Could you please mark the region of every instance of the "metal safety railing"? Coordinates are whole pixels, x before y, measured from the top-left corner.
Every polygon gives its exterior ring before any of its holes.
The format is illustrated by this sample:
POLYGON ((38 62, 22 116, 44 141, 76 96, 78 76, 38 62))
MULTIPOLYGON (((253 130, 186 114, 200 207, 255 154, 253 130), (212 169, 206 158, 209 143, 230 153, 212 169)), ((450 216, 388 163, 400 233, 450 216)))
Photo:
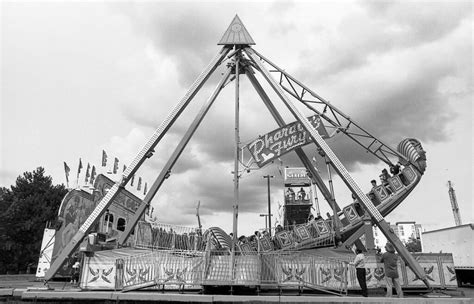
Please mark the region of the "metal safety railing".
POLYGON ((204 268, 204 252, 168 250, 157 250, 145 254, 129 257, 120 261, 123 265, 123 274, 121 278, 116 278, 122 282, 123 290, 130 290, 148 287, 153 287, 158 288, 167 285, 177 288, 200 286, 202 281, 202 275, 204 268))
POLYGON ((160 249, 186 250, 199 251, 204 250, 204 246, 203 237, 200 229, 196 228, 174 225, 158 223, 152 225, 141 221, 138 226, 135 246, 139 248, 160 249))
POLYGON ((236 253, 233 259, 229 251, 209 251, 205 252, 166 250, 157 250, 147 253, 118 260, 123 271, 119 272, 117 279, 122 283, 116 285, 121 286, 125 291, 147 287, 176 289, 177 288, 199 288, 206 285, 237 286, 263 286, 277 288, 292 287, 316 289, 321 291, 340 294, 346 293, 348 280, 347 261, 320 256, 314 254, 295 251, 236 253))

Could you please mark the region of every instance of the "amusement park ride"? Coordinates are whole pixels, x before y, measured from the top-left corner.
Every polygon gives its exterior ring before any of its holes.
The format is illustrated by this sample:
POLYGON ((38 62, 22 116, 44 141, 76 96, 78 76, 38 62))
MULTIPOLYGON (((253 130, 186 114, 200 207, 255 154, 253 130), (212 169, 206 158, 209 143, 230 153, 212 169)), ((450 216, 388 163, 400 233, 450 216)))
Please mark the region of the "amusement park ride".
MULTIPOLYGON (((291 202, 286 202, 286 223, 283 231, 275 232, 274 238, 279 242, 279 248, 273 252, 303 252, 322 246, 322 240, 335 239, 345 245, 363 246, 359 239, 367 231, 366 226, 375 224, 397 250, 404 263, 414 273, 414 279, 430 288, 429 277, 414 256, 410 254, 384 218, 404 200, 419 182, 426 168, 425 152, 416 139, 405 139, 394 149, 372 135, 340 110, 251 47, 256 44, 239 18, 235 17, 219 42, 222 47, 217 54, 192 85, 190 89, 156 130, 121 176, 100 199, 70 241, 62 248, 46 273, 45 280, 51 280, 62 266, 94 229, 116 202, 117 197, 125 191, 125 187, 135 173, 145 161, 153 156, 155 149, 164 136, 212 74, 221 65, 227 67, 216 88, 195 118, 145 196, 131 214, 126 226, 118 238, 115 248, 124 248, 132 234, 137 235, 138 224, 158 191, 169 175, 184 149, 224 86, 233 81, 235 85, 235 129, 234 162, 233 238, 218 229, 209 229, 203 235, 204 240, 203 257, 208 264, 201 273, 210 273, 215 268, 212 249, 228 247, 225 270, 230 272, 226 285, 235 284, 240 260, 250 257, 244 246, 240 246, 237 233, 239 196, 239 171, 243 165, 243 148, 248 149, 252 157, 250 162, 260 168, 287 152, 295 151, 313 184, 317 187, 334 212, 331 220, 316 219, 311 223, 303 223, 298 212, 292 212, 291 202), (328 136, 326 128, 339 135, 344 135, 391 168, 400 168, 385 183, 374 188, 370 196, 363 192, 325 140, 328 136), (241 75, 246 76, 279 126, 273 134, 279 133, 280 144, 278 148, 261 138, 244 147, 239 146, 239 90, 241 75), (335 170, 355 198, 355 202, 342 208, 335 202, 332 185, 328 186, 301 147, 313 142, 331 170, 335 170), (260 74, 267 82, 295 119, 295 123, 287 124, 269 96, 256 77, 256 73, 260 74), (297 239, 289 232, 293 220, 302 232, 297 239), (302 105, 312 113, 307 119, 296 105, 302 105)), ((282 266, 285 275, 299 278, 309 266, 300 267, 282 266)), ((175 271, 174 278, 183 277, 188 268, 171 270, 165 267, 165 273, 169 275, 175 271)), ((160 259, 173 255, 171 251, 161 254, 160 259)), ((116 265, 116 277, 124 267, 116 265)), ((306 218, 309 211, 299 209, 306 218)), ((158 284, 158 279, 148 279, 152 283, 158 284)), ((323 288, 318 283, 313 283, 313 287, 323 288)), ((133 273, 126 266, 125 272, 133 273)), ((159 253, 154 251, 156 261, 159 253)), ((149 269, 159 269, 156 265, 149 269)), ((257 285, 253 280, 250 285, 257 285)), ((200 253, 193 252, 194 257, 200 253)))

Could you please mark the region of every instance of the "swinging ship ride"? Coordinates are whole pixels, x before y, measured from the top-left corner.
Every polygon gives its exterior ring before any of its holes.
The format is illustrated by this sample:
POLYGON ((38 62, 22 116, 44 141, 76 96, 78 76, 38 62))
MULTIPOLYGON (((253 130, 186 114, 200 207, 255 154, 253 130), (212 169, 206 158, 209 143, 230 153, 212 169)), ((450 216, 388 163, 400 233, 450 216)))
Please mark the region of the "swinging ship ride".
POLYGON ((257 286, 261 288, 306 288, 339 295, 357 287, 354 268, 346 263, 352 257, 348 248, 355 246, 368 251, 367 274, 369 288, 383 284, 383 269, 377 262, 370 239, 371 227, 375 224, 402 257, 400 267, 404 276, 403 287, 418 287, 447 286, 449 280, 439 280, 452 261, 438 257, 425 258, 409 253, 384 218, 400 204, 418 184, 426 168, 426 154, 418 140, 411 138, 403 139, 395 149, 372 135, 340 110, 254 49, 255 42, 237 15, 218 43, 221 48, 128 166, 116 182, 103 175, 98 176, 92 193, 75 189, 70 191, 63 200, 59 214, 61 225, 57 230, 52 262, 48 269, 44 269, 46 281, 67 270, 69 258, 79 251, 82 257, 80 287, 84 289, 102 289, 127 291, 141 289, 169 289, 202 288, 208 286, 257 286), (235 113, 233 230, 232 235, 215 226, 206 229, 181 227, 163 224, 153 225, 143 219, 156 193, 169 176, 175 163, 223 88, 233 80, 235 84, 235 113), (296 154, 302 164, 301 168, 285 170, 285 193, 284 220, 281 226, 250 237, 238 237, 239 172, 261 168, 289 152, 296 154), (143 163, 153 156, 155 148, 204 84, 220 65, 226 69, 216 87, 194 119, 143 199, 138 198, 124 188, 143 163), (344 136, 376 158, 391 171, 380 185, 376 185, 369 193, 364 193, 328 144, 328 129, 338 136, 344 136), (279 127, 242 147, 239 143, 239 83, 245 74, 279 127), (354 203, 340 207, 335 200, 332 185, 328 186, 303 149, 304 145, 315 145, 315 150, 325 161, 329 170, 335 171, 353 195, 354 203), (316 186, 334 213, 326 219, 319 216, 311 218, 311 202, 305 193, 295 194, 294 189, 308 189, 316 186), (290 123, 286 122, 255 74, 260 75, 295 120, 290 123), (437 280, 433 280, 427 270, 431 264, 436 264, 437 280), (250 159, 245 165, 242 157, 244 149, 250 159))

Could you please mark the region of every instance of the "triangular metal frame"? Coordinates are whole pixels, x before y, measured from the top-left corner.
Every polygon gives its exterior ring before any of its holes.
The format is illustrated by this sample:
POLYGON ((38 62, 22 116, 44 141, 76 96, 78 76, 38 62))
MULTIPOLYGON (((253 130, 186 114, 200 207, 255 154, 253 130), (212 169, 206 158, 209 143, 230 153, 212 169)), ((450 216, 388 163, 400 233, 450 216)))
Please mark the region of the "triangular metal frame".
MULTIPOLYGON (((83 238, 88 234, 116 197, 143 163, 154 154, 154 149, 217 67, 230 59, 227 69, 213 93, 197 115, 175 150, 150 188, 134 216, 127 225, 125 230, 119 240, 119 244, 123 244, 134 228, 161 186, 171 171, 175 163, 222 89, 228 82, 230 75, 234 74, 236 101, 236 130, 238 130, 239 75, 245 73, 279 126, 285 125, 282 117, 256 78, 253 74, 254 70, 258 71, 268 83, 295 118, 311 136, 318 148, 322 149, 330 161, 333 167, 351 191, 363 205, 381 231, 394 246, 410 268, 429 287, 424 271, 398 238, 378 210, 362 191, 341 162, 324 140, 289 98, 286 93, 296 98, 331 124, 340 132, 345 134, 383 161, 390 164, 389 155, 405 158, 400 153, 386 145, 353 122, 349 117, 306 87, 253 49, 248 45, 255 44, 237 15, 236 15, 219 43, 225 45, 207 66, 188 91, 154 133, 123 173, 122 177, 104 196, 73 238, 71 242, 67 244, 51 266, 45 277, 46 281, 50 280, 66 260, 69 255, 76 250, 83 238), (265 67, 264 62, 282 75, 291 85, 292 90, 287 88, 273 78, 269 70, 265 67), (315 97, 317 101, 312 103, 324 106, 324 111, 318 111, 313 104, 308 106, 305 94, 315 97), (229 32, 238 29, 244 38, 232 38, 229 32), (334 114, 337 119, 331 119, 327 112, 334 114), (370 138, 367 143, 357 138, 370 138), (347 125, 342 125, 343 120, 347 121, 347 125), (232 29, 235 24, 239 26, 232 29)), ((316 184, 328 202, 335 203, 335 201, 316 170, 309 159, 301 148, 297 148, 296 153, 304 165, 311 173, 316 184)), ((234 242, 237 237, 236 224, 238 213, 238 184, 234 188, 234 242)), ((234 183, 238 183, 238 169, 236 160, 234 171, 234 183)), ((235 160, 239 157, 238 144, 235 153, 235 160)), ((240 141, 236 132, 236 144, 240 141)))
POLYGON ((223 35, 221 39, 217 45, 227 45, 231 46, 240 45, 255 45, 254 41, 249 33, 238 16, 236 15, 223 35))

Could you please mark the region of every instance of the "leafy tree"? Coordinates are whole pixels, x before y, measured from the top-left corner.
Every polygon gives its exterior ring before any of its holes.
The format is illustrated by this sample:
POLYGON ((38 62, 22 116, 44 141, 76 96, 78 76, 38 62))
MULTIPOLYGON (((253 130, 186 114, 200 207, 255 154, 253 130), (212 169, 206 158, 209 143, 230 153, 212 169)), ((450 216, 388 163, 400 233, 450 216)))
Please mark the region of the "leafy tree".
POLYGON ((14 272, 26 270, 29 265, 34 265, 38 261, 43 233, 45 226, 48 221, 54 221, 57 217, 57 213, 62 199, 67 192, 66 188, 62 185, 53 185, 51 176, 45 176, 45 169, 39 166, 35 171, 22 173, 24 174, 18 177, 15 185, 11 186, 11 190, 6 188, 0 188, 0 273, 5 273, 5 271, 10 271, 14 272))
POLYGON ((421 245, 421 241, 418 239, 411 237, 405 245, 409 252, 421 252, 422 250, 421 245))

